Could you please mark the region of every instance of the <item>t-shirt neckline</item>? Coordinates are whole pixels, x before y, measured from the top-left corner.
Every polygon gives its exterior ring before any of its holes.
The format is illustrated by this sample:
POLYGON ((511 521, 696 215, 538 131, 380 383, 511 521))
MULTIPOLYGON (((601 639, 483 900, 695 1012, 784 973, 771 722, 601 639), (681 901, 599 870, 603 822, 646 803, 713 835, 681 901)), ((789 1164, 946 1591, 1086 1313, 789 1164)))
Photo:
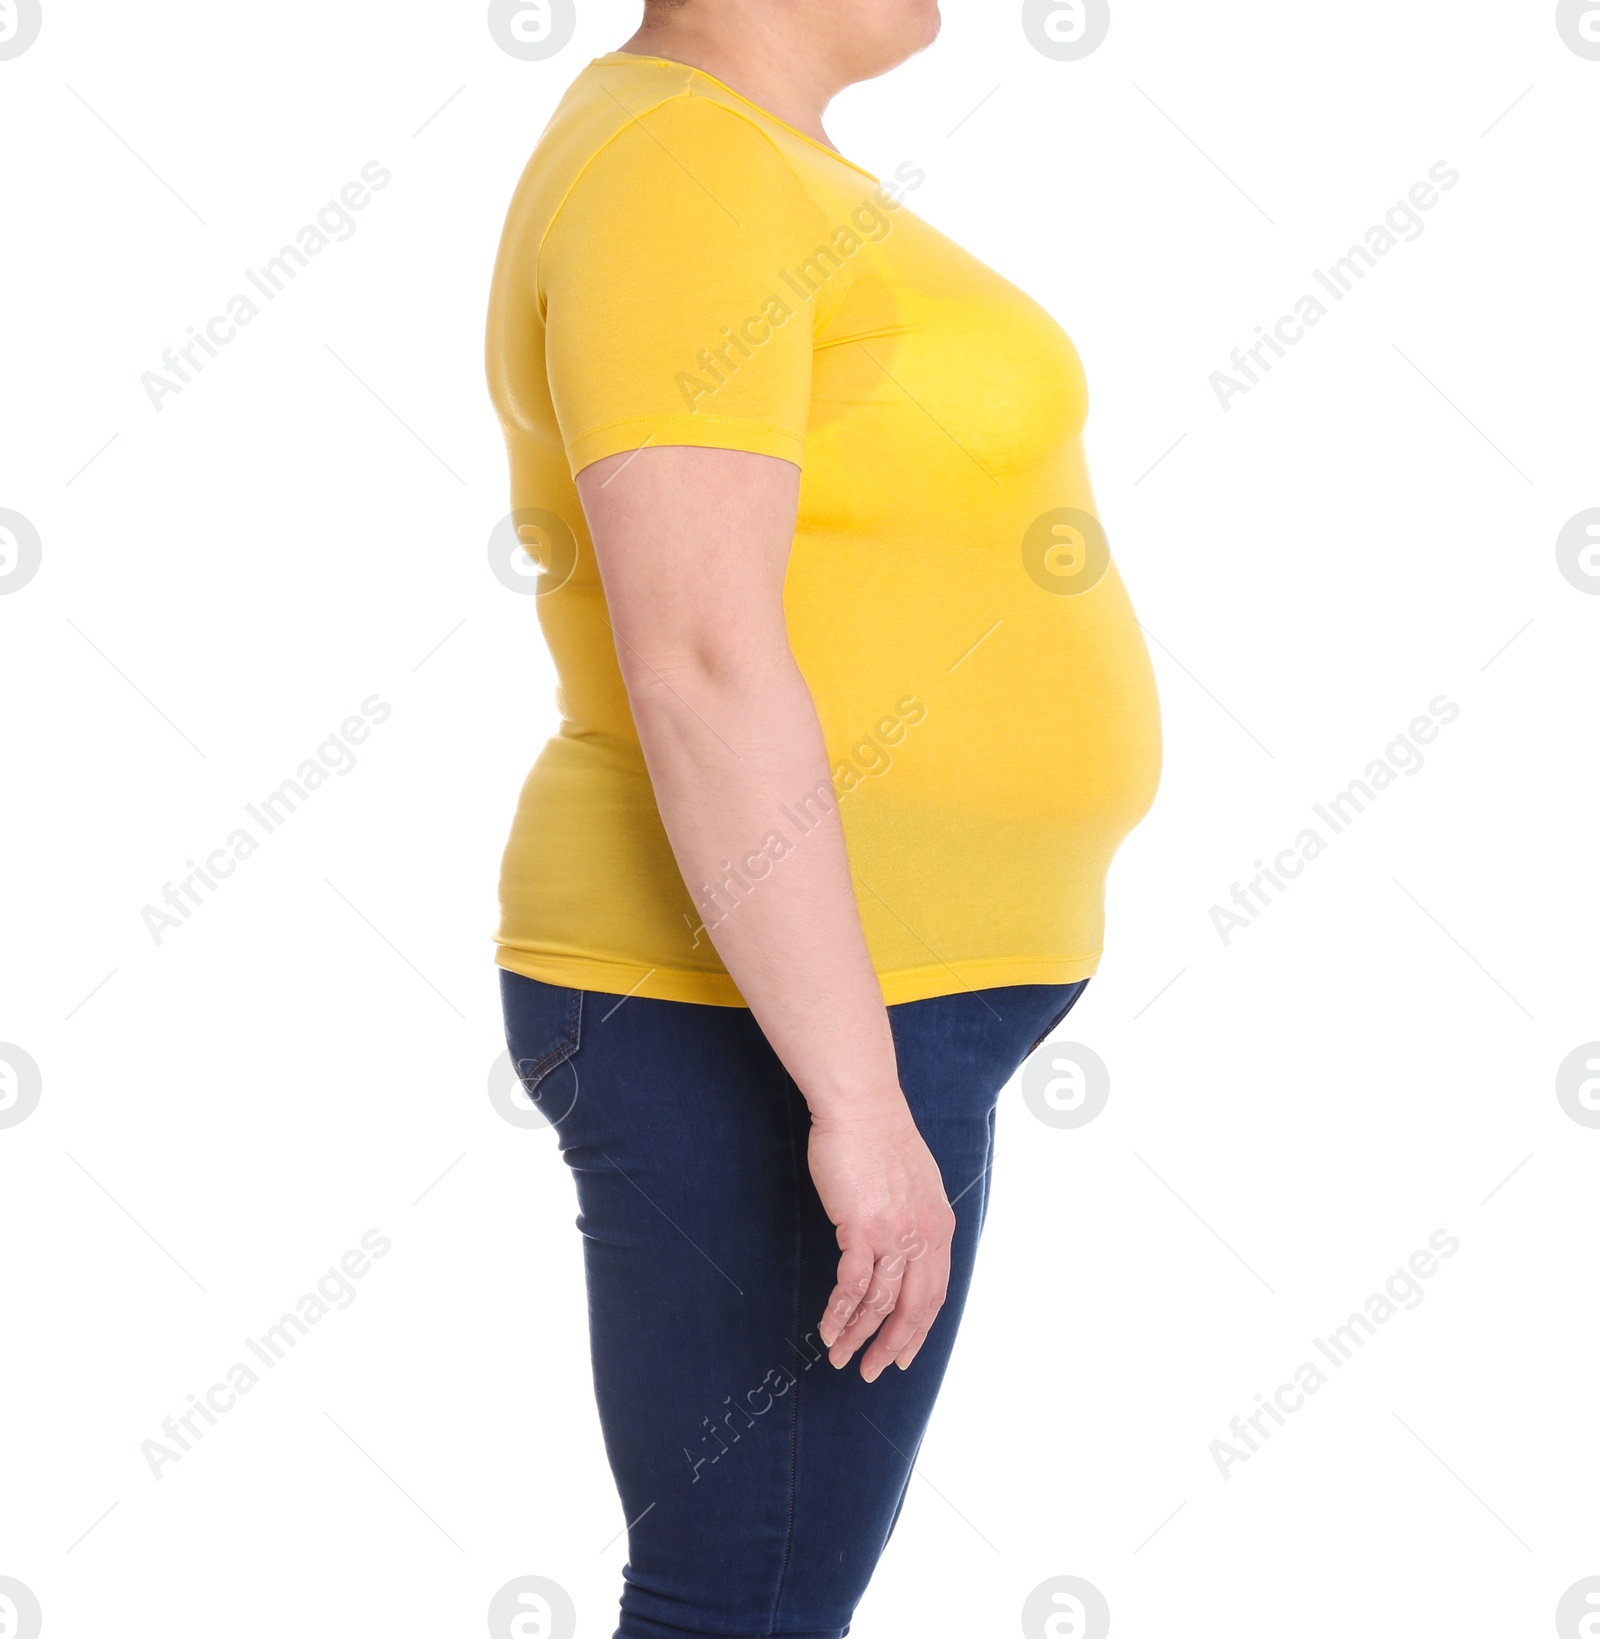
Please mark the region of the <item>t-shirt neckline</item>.
POLYGON ((880 179, 865 168, 776 115, 704 69, 678 60, 652 55, 614 51, 592 60, 590 66, 601 66, 614 62, 644 62, 684 69, 707 79, 764 117, 830 157, 839 161, 881 185, 880 179))

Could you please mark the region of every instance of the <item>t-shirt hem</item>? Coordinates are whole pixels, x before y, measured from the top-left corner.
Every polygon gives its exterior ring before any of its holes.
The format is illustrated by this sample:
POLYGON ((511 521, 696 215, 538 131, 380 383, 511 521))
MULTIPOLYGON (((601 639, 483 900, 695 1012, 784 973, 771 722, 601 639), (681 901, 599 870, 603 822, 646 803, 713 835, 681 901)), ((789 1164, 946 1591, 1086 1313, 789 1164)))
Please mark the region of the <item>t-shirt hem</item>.
MULTIPOLYGON (((594 957, 530 952, 500 943, 495 954, 497 965, 536 981, 608 994, 727 1007, 747 1006, 730 975, 665 968, 651 968, 594 957)), ((1101 951, 1089 955, 1034 958, 981 959, 877 974, 885 1005, 891 1006, 963 992, 1022 985, 1065 985, 1092 977, 1098 968, 1101 951)))
POLYGON ((682 446, 731 449, 779 458, 803 467, 805 435, 753 420, 685 412, 681 414, 657 414, 627 419, 577 435, 567 443, 567 456, 574 479, 582 469, 605 457, 651 446, 663 447, 682 446))

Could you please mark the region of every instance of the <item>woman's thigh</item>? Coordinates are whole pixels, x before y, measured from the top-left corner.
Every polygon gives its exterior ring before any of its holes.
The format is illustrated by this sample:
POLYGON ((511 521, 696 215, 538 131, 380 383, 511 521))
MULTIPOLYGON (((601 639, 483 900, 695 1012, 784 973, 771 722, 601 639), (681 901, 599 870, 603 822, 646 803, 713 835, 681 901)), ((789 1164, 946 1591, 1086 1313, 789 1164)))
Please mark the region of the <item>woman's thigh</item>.
POLYGON ((965 1301, 987 1189, 995 1096, 1021 1060, 1082 987, 1017 987, 891 1008, 902 1085, 957 1208, 948 1304, 912 1367, 865 1385, 855 1367, 835 1373, 816 1335, 840 1253, 808 1175, 806 1105, 747 1011, 571 991, 504 974, 508 1041, 533 1098, 552 1121, 577 1185, 585 1254, 594 1377, 607 1449, 630 1530, 621 1633, 627 1639, 762 1634, 834 1639, 846 1625, 893 1526, 965 1301))

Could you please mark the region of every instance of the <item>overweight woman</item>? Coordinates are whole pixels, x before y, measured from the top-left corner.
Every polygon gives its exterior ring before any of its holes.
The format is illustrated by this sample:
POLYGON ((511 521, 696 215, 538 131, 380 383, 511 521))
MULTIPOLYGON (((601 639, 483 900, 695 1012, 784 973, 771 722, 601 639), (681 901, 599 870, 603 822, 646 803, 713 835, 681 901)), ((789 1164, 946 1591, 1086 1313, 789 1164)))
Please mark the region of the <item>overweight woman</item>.
POLYGON ((1105 876, 1116 847, 1152 802, 1160 762, 1156 695, 1137 623, 1097 522, 1081 448, 1086 384, 1072 342, 1038 303, 912 214, 913 165, 881 179, 835 150, 820 120, 832 96, 929 46, 940 25, 935 0, 657 0, 632 40, 584 67, 556 110, 512 199, 495 272, 487 339, 491 391, 505 430, 518 537, 542 569, 537 611, 559 674, 561 725, 526 780, 503 862, 498 950, 510 1054, 577 1180, 598 1411, 629 1534, 619 1639, 839 1639, 892 1532, 953 1343, 986 1211, 997 1093, 1080 996, 1101 955, 1105 876))

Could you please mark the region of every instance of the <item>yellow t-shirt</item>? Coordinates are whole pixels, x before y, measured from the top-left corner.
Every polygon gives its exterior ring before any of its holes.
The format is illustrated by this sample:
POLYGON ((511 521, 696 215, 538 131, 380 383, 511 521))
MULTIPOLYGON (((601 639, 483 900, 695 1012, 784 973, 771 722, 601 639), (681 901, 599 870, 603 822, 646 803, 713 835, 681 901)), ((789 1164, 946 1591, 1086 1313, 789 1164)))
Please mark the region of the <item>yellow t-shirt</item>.
POLYGON ((553 984, 683 1001, 743 1005, 706 930, 773 875, 831 800, 840 812, 861 919, 886 1003, 1009 984, 1068 983, 1093 973, 1101 950, 1105 878, 1116 847, 1153 801, 1161 761, 1157 695, 1139 628, 1097 521, 1080 439, 1087 406, 1082 365, 1067 335, 1036 302, 915 216, 903 201, 915 170, 889 185, 687 65, 613 52, 581 72, 546 129, 510 205, 494 277, 486 346, 491 391, 507 440, 518 534, 543 571, 536 608, 559 675, 561 724, 526 780, 503 861, 498 962, 553 984), (732 448, 783 458, 802 467, 798 520, 784 593, 790 644, 814 698, 833 771, 832 787, 780 807, 763 842, 691 895, 665 839, 627 699, 574 475, 597 459, 652 444, 732 448))

